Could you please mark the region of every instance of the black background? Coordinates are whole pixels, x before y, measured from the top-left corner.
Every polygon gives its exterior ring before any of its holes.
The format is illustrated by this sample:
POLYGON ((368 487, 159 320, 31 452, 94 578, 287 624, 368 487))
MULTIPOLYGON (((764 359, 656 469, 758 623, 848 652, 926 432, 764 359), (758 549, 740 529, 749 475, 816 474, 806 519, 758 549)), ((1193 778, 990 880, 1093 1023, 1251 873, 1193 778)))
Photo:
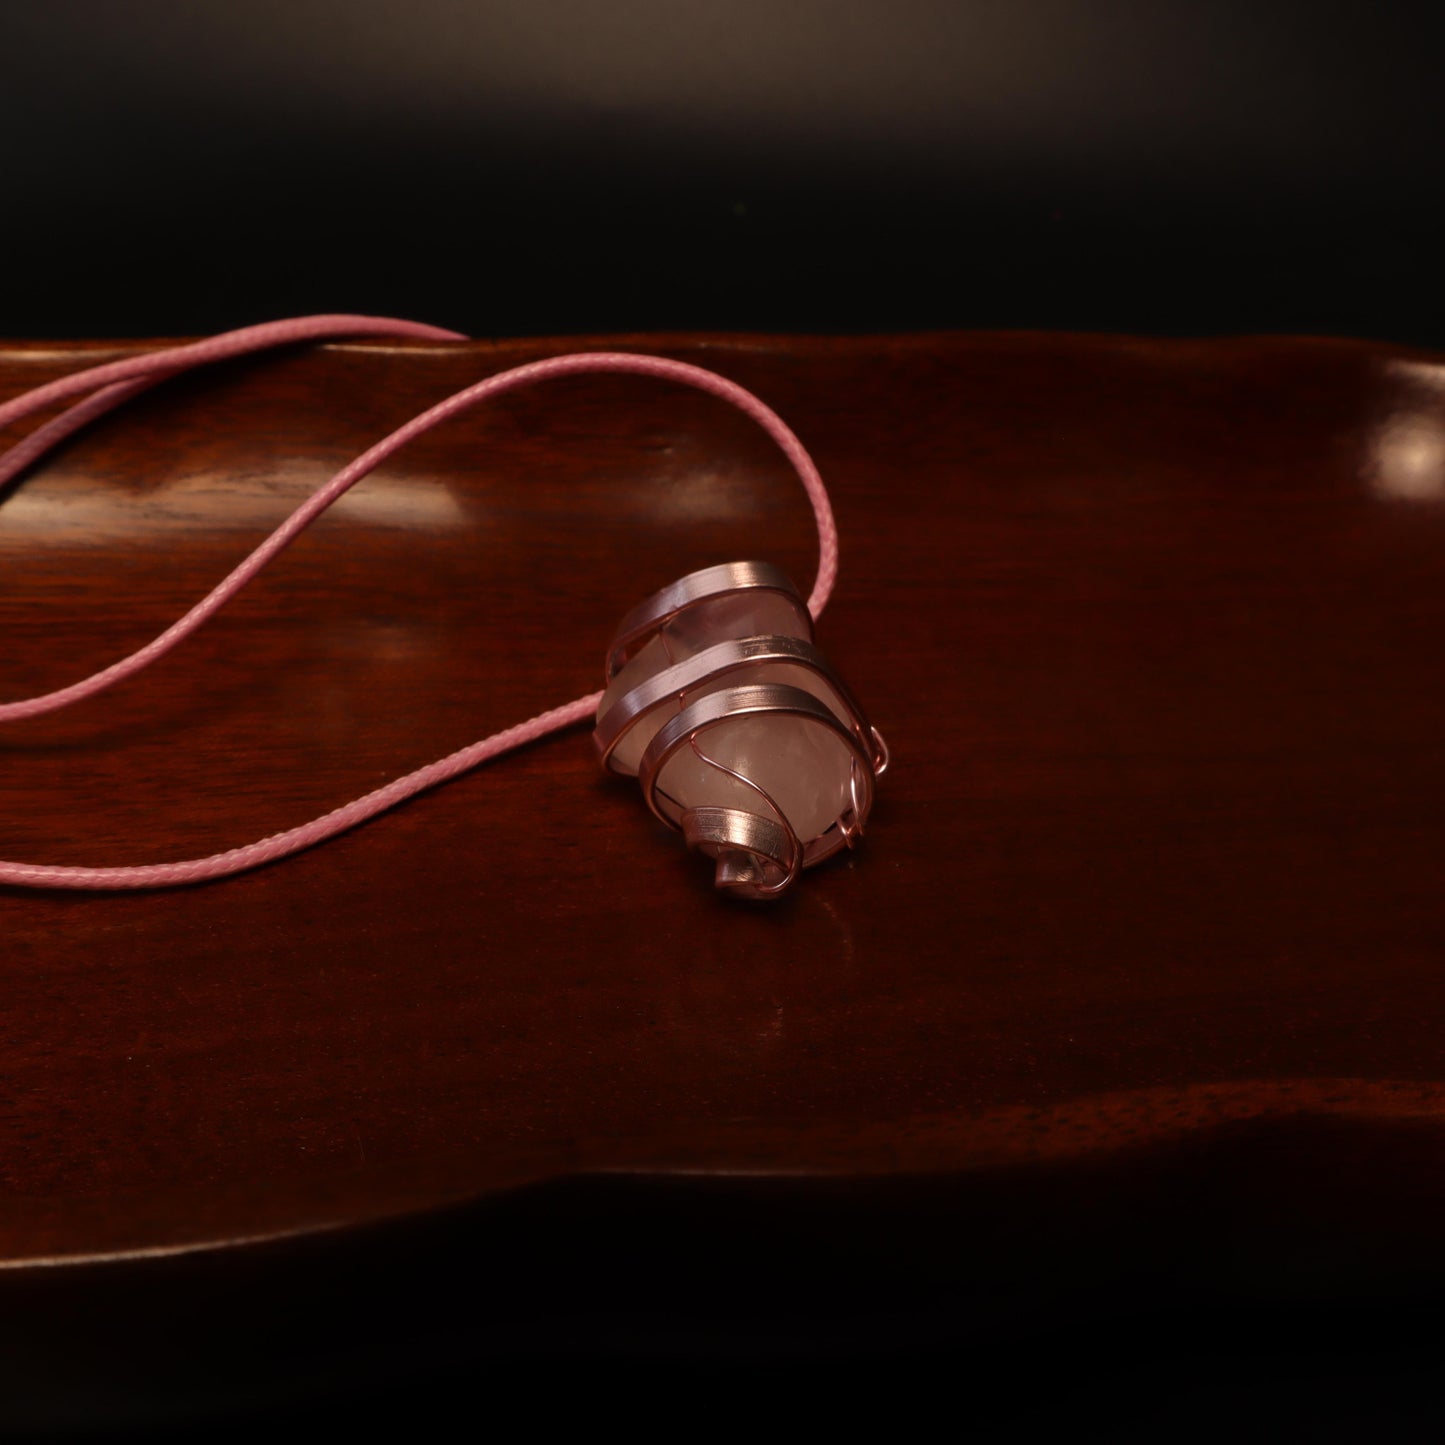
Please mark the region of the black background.
POLYGON ((0 7, 1 335, 188 335, 295 313, 344 309, 411 316, 485 336, 691 329, 858 331, 942 327, 1044 327, 1180 333, 1296 331, 1445 345, 1440 289, 1445 117, 1445 10, 1435 5, 1287 0, 883 0, 250 0, 8 0, 0 7))

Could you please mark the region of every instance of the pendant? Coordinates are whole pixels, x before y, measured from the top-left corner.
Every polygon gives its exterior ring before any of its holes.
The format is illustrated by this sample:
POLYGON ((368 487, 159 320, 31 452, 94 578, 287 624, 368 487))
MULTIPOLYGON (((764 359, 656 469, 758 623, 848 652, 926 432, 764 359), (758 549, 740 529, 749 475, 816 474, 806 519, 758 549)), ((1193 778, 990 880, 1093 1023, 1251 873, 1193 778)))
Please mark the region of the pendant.
POLYGON ((766 562, 743 562, 704 568, 657 592, 627 614, 614 636, 607 660, 608 685, 599 707, 594 740, 605 768, 638 779, 650 810, 682 834, 687 844, 715 861, 715 884, 733 895, 756 899, 780 896, 800 873, 861 839, 872 806, 876 782, 888 765, 887 746, 813 643, 813 621, 803 598, 786 574, 766 562))

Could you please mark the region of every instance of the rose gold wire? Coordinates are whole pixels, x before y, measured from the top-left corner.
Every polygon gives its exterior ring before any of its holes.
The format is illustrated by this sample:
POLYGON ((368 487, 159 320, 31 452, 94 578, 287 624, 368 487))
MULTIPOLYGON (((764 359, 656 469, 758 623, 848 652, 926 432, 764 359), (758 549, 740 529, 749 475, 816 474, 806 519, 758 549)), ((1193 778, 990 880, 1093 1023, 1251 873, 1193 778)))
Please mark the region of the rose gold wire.
POLYGON ((703 752, 698 742, 699 732, 689 733, 689 748, 700 761, 732 777, 760 795, 775 815, 790 844, 790 855, 785 877, 776 885, 758 890, 770 894, 783 892, 794 881, 802 865, 803 848, 794 829, 780 807, 768 792, 755 782, 703 752))

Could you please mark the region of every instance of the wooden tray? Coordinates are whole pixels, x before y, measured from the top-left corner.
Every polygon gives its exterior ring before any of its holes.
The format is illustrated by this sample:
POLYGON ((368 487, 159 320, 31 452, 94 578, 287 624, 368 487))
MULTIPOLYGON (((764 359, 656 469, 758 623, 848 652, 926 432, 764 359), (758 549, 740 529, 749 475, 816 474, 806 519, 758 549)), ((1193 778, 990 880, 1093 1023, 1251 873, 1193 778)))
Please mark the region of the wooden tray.
MULTIPOLYGON (((283 1262, 385 1220, 521 1218, 534 1206, 579 1259, 592 1217, 668 1219, 705 1253, 751 1209, 755 1260, 810 1249, 817 1272, 939 1270, 1024 1282, 1077 1265, 1100 1281, 1161 1269, 1177 1287, 1326 1291, 1440 1276, 1445 1249, 1445 360, 1382 345, 1291 339, 1180 341, 1042 335, 951 335, 861 339, 609 337, 711 366, 753 388, 796 427, 832 486, 842 538, 842 577, 819 638, 889 740, 894 757, 865 846, 772 908, 730 904, 628 786, 604 780, 582 731, 487 767, 327 846, 228 882, 131 896, 1 892, 0 1243, 12 1291, 55 1276, 152 1288, 163 1257, 284 1238, 283 1262)), ((90 704, 0 731, 0 858, 110 864, 191 857, 282 830, 511 722, 600 685, 604 646, 619 616, 651 589, 707 563, 762 555, 809 584, 815 554, 806 499, 754 426, 710 399, 638 378, 574 379, 509 397, 425 438, 357 488, 217 621, 156 668, 90 704)), ((0 499, 0 695, 21 697, 84 675, 158 633, 332 470, 419 409, 485 374, 575 343, 344 344, 234 365, 171 384, 98 425, 0 499)), ((0 350, 0 397, 138 345, 11 343, 0 350)))

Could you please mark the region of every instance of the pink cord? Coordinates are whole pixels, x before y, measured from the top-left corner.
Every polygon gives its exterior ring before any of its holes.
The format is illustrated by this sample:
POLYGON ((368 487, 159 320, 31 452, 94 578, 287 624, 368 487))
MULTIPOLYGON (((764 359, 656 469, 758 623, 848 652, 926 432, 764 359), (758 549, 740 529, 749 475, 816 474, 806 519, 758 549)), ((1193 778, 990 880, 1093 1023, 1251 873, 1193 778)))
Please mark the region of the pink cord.
MULTIPOLYGON (((797 473, 812 503, 819 537, 819 570, 808 605, 814 618, 822 614, 837 573, 837 532, 824 483, 802 444, 777 414, 743 387, 703 368, 666 358, 623 352, 592 352, 560 356, 513 368, 470 386, 420 414, 362 454, 317 491, 201 601, 151 643, 88 678, 56 691, 0 706, 0 722, 39 715, 99 693, 156 661, 217 612, 337 499, 407 442, 460 412, 501 393, 555 376, 619 371, 682 383, 725 400, 755 420, 780 447, 797 473)), ((0 428, 72 397, 84 397, 0 456, 0 488, 80 427, 155 384, 192 367, 288 343, 346 336, 391 336, 437 340, 465 340, 456 333, 405 321, 344 315, 312 317, 261 325, 87 369, 25 393, 0 407, 0 428)), ((167 864, 102 868, 62 867, 0 862, 0 884, 69 889, 149 888, 215 879, 266 863, 330 838, 423 791, 504 753, 593 716, 600 691, 540 714, 413 772, 311 822, 250 845, 196 860, 167 864)))

